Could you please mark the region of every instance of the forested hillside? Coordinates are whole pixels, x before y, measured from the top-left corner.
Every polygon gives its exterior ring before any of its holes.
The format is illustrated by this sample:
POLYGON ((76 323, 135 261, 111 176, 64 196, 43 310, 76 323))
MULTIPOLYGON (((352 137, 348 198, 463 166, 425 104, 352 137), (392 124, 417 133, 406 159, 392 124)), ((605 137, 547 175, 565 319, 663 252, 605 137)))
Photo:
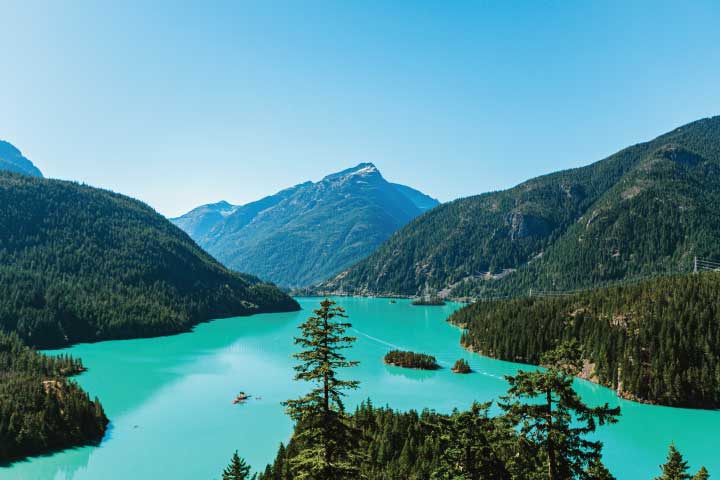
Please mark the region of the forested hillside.
POLYGON ((57 449, 99 441, 104 435, 108 421, 98 399, 92 400, 78 385, 66 378, 83 370, 79 360, 68 357, 49 357, 38 353, 24 345, 16 334, 9 335, 0 331, 0 462, 57 449))
POLYGON ((585 375, 616 390, 624 397, 666 405, 711 408, 720 408, 720 273, 701 274, 661 278, 621 287, 605 288, 559 297, 541 297, 479 302, 457 311, 448 321, 466 328, 461 340, 465 346, 484 355, 506 360, 538 364, 543 353, 552 349, 563 340, 579 339, 587 363, 585 375))
POLYGON ((366 259, 317 287, 316 291, 413 295, 443 290, 456 295, 514 295, 527 293, 530 289, 563 290, 600 285, 632 277, 689 271, 695 255, 720 259, 720 184, 720 116, 688 124, 649 142, 632 146, 589 166, 535 178, 506 191, 489 193, 444 204, 411 222, 395 234, 366 259))
POLYGON ((296 302, 273 286, 261 283, 256 278, 231 272, 202 250, 183 232, 143 203, 121 195, 69 182, 41 179, 3 172, 0 176, 0 329, 17 332, 27 344, 43 347, 56 347, 78 342, 161 335, 185 331, 195 324, 215 318, 264 312, 293 310, 299 308, 296 302))

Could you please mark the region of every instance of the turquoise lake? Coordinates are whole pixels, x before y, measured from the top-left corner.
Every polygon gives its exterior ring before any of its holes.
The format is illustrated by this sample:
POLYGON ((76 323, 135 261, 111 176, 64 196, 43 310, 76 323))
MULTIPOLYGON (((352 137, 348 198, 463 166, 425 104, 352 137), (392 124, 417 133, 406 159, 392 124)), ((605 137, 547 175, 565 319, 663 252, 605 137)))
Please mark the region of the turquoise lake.
MULTIPOLYGON (((258 470, 271 461, 280 442, 288 439, 292 426, 279 402, 299 395, 308 387, 292 381, 295 349, 292 341, 297 326, 317 304, 318 298, 301 298, 302 311, 218 320, 197 326, 193 332, 168 337, 77 345, 61 352, 81 357, 90 370, 77 378, 79 384, 102 400, 112 425, 101 446, 80 448, 19 462, 0 470, 1 479, 148 480, 162 478, 185 479, 217 479, 235 449, 258 470), (232 405, 232 399, 241 390, 254 396, 244 405, 232 405)), ((444 321, 457 306, 417 307, 402 299, 393 304, 387 299, 335 298, 347 310, 358 340, 348 356, 361 362, 361 366, 346 371, 345 377, 361 380, 361 389, 348 397, 350 406, 370 396, 375 405, 388 405, 400 409, 429 407, 444 412, 469 406, 473 400, 488 401, 504 393, 507 385, 502 376, 528 366, 489 359, 463 350, 459 344, 460 331, 444 321), (383 365, 382 356, 393 347, 433 354, 444 369, 431 372, 408 370, 383 365), (460 356, 467 359, 476 373, 462 376, 451 373, 449 368, 460 356)), ((612 391, 584 381, 577 381, 575 386, 589 404, 606 403, 622 406, 622 415, 619 424, 601 428, 598 437, 605 443, 604 461, 619 479, 649 479, 659 474, 658 464, 664 462, 668 446, 673 440, 694 470, 704 463, 712 475, 720 476, 720 412, 648 406, 618 399, 612 391)))

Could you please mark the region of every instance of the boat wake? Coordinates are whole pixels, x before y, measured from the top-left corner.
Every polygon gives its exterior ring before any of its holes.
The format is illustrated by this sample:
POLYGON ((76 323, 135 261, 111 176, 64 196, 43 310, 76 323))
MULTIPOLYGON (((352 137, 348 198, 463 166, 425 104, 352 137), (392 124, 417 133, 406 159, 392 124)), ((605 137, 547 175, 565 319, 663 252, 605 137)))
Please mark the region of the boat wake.
POLYGON ((359 335, 379 343, 397 350, 403 350, 403 348, 399 346, 370 335, 363 332, 354 327, 350 329, 359 335))

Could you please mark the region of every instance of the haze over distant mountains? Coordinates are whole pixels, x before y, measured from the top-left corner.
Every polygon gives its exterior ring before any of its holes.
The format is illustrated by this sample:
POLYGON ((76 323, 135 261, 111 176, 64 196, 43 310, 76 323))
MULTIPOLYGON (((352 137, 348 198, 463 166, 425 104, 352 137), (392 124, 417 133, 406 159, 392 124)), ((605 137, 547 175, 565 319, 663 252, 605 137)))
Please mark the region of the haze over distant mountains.
POLYGON ((9 171, 37 177, 43 177, 41 171, 29 160, 23 156, 19 149, 10 143, 5 141, 0 140, 0 171, 9 171))
POLYGON ((364 294, 396 294, 413 295, 444 290, 455 295, 526 295, 530 289, 564 291, 632 278, 690 271, 695 255, 720 262, 720 120, 719 116, 700 120, 678 128, 651 141, 631 146, 605 159, 584 167, 554 173, 531 179, 511 189, 469 197, 444 204, 401 229, 367 258, 319 286, 317 290, 364 294))
POLYGON ((426 211, 438 205, 438 201, 410 187, 391 183, 385 180, 376 166, 370 163, 364 163, 349 169, 329 175, 318 182, 305 182, 249 204, 237 206, 224 201, 199 207, 180 217, 171 220, 190 235, 198 244, 230 268, 254 274, 283 286, 293 287, 306 286, 329 277, 365 257, 399 228, 426 211))

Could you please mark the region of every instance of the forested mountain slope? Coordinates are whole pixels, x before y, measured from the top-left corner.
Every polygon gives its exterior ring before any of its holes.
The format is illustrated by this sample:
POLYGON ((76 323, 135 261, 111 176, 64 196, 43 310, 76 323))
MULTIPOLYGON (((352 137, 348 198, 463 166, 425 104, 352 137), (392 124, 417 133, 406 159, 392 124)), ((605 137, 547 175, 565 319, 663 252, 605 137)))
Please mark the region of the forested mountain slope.
POLYGON ((273 286, 261 283, 256 278, 229 271, 201 249, 183 232, 143 203, 121 195, 69 182, 41 179, 0 171, 0 329, 17 332, 27 344, 43 347, 55 347, 77 342, 161 335, 185 331, 196 323, 214 318, 299 308, 296 302, 273 286))
POLYGON ((399 228, 415 217, 438 204, 436 200, 411 188, 387 182, 374 165, 367 163, 325 177, 319 182, 305 182, 244 206, 233 206, 226 202, 200 207, 172 221, 186 231, 204 248, 229 267, 257 275, 281 285, 293 287, 309 285, 333 274, 363 258, 399 228))
POLYGON ((712 117, 686 125, 646 143, 635 145, 591 165, 535 178, 506 191, 488 193, 444 204, 416 219, 397 232, 366 259, 318 286, 316 290, 355 293, 416 295, 428 291, 452 290, 455 295, 514 295, 526 293, 532 288, 563 290, 598 285, 635 276, 688 271, 695 255, 720 259, 720 196, 720 117, 712 117))
POLYGON ((64 357, 49 357, 38 353, 23 344, 17 335, 0 332, 0 462, 57 449, 100 441, 105 432, 108 420, 98 399, 93 400, 74 382, 66 378, 83 370, 80 360, 64 357))
POLYGON ((707 273, 659 278, 621 287, 604 288, 558 297, 527 297, 508 300, 482 301, 455 312, 448 320, 467 329, 461 340, 465 346, 484 355, 506 360, 537 364, 544 352, 551 350, 564 340, 579 339, 588 365, 587 376, 627 397, 664 405, 715 408, 720 407, 720 273, 707 273))
POLYGON ((39 169, 29 160, 23 156, 21 152, 13 145, 8 142, 0 140, 0 171, 8 171, 38 177, 42 177, 43 176, 39 169))

